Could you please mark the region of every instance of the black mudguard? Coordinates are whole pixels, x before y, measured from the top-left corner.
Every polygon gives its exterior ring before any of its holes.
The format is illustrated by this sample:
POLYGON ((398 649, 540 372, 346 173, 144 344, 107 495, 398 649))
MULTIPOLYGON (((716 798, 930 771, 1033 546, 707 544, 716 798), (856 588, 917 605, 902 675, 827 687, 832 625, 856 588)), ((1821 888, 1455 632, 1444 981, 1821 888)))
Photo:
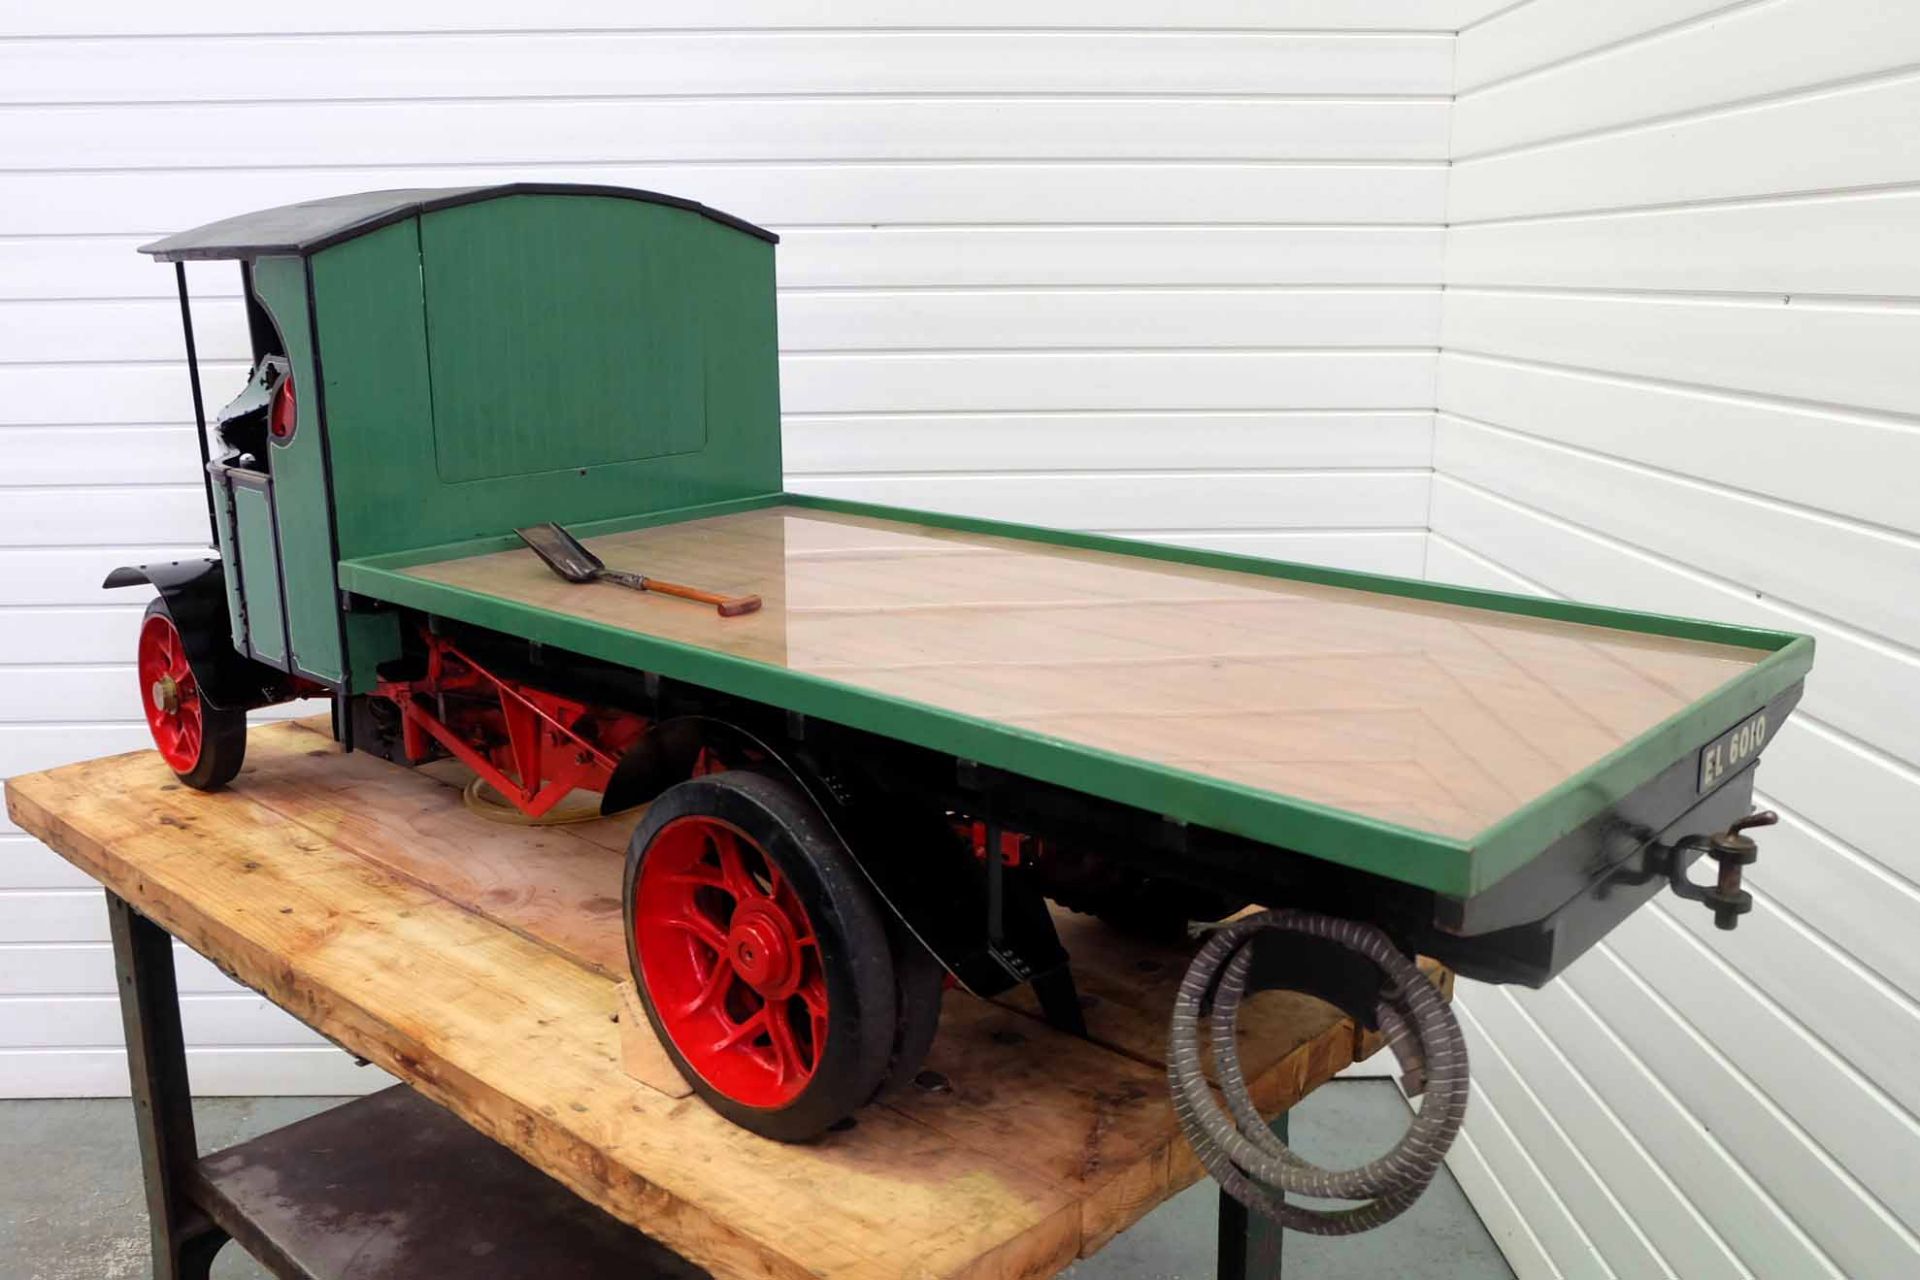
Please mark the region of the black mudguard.
MULTIPOLYGON (((604 794, 602 812, 613 813, 648 802, 668 787, 689 777, 703 749, 729 768, 747 767, 779 772, 802 788, 827 818, 898 925, 914 936, 968 991, 993 996, 1020 982, 985 940, 987 902, 973 857, 947 827, 943 815, 900 803, 812 767, 803 749, 776 749, 763 737, 735 723, 707 716, 691 715, 660 721, 619 763, 604 794)), ((1003 943, 1001 952, 1019 948, 1003 943)))
POLYGON ((292 681, 286 674, 247 657, 234 648, 222 561, 211 557, 116 568, 104 579, 104 589, 149 584, 157 589, 182 637, 190 665, 204 697, 216 708, 245 710, 292 700, 296 695, 292 681))
POLYGON ((761 755, 773 761, 786 773, 804 786, 804 781, 756 736, 728 722, 708 717, 690 715, 659 721, 649 729, 645 737, 621 758, 603 795, 601 812, 611 815, 649 802, 666 788, 689 777, 702 749, 714 750, 731 767, 739 767, 761 755))

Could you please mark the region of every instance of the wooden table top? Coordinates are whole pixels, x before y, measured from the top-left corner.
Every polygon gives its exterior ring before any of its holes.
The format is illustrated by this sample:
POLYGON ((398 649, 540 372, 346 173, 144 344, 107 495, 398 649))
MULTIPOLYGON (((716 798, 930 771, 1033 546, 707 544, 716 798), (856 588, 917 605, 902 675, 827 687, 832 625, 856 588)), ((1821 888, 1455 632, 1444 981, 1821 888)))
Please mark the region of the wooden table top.
POLYGON ((604 584, 568 584, 522 549, 422 565, 404 571, 420 579, 716 651, 1066 741, 1462 840, 1482 831, 1754 665, 1764 652, 1237 572, 793 507, 772 507, 589 539, 607 566, 764 599, 759 614, 719 620, 709 608, 604 584))
MULTIPOLYGON (((247 765, 229 791, 208 796, 180 786, 152 751, 104 759, 10 779, 5 790, 12 819, 202 954, 333 1040, 406 1081, 594 1203, 718 1274, 764 1277, 1006 1277, 1047 1275, 1088 1254, 1201 1173, 1175 1129, 1160 1053, 1185 955, 1124 940, 1083 917, 1063 919, 1094 1042, 1054 1033, 1016 1000, 1002 1006, 951 992, 929 1065, 949 1087, 905 1090, 859 1112, 856 1127, 801 1147, 772 1143, 728 1124, 694 1098, 670 1099, 623 1074, 618 1046, 616 979, 625 977, 619 892, 629 817, 562 828, 500 826, 465 810, 456 787, 361 754, 342 755, 317 725, 286 723, 252 729, 247 765)), ((1307 997, 1270 991, 1248 1006, 1243 1053, 1257 1098, 1269 1112, 1285 1109, 1370 1047, 1338 1013, 1307 997)))

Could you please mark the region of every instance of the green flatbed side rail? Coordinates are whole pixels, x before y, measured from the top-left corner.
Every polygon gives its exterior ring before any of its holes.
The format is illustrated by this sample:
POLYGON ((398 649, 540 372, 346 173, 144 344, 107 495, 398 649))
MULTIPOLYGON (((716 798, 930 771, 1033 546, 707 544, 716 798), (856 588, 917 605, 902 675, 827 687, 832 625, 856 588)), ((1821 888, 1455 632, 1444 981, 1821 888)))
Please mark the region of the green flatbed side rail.
POLYGON ((1526 863, 1557 839, 1644 785, 1669 766, 1800 681, 1811 667, 1814 644, 1809 636, 1182 547, 802 495, 768 494, 722 503, 573 526, 583 538, 780 505, 1312 583, 1768 652, 1753 667, 1468 840, 1456 840, 1279 794, 1060 740, 1027 730, 841 684, 836 681, 408 576, 404 568, 517 547, 511 535, 343 562, 339 585, 346 590, 901 740, 1125 804, 1297 851, 1453 896, 1472 896, 1526 863))

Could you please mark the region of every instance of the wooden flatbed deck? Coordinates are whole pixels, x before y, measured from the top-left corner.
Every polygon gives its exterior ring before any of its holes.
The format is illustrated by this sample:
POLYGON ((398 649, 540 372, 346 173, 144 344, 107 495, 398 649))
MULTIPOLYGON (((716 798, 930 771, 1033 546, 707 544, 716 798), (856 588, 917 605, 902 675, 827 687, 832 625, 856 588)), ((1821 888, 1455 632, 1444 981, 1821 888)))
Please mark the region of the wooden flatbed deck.
MULTIPOLYGON (((252 731, 248 766, 230 792, 207 796, 182 788, 150 751, 10 779, 7 810, 17 822, 172 933, 339 1044, 390 1071, 603 1209, 721 1275, 850 1277, 1046 1275, 1091 1252, 1200 1173, 1174 1127, 1159 1056, 1183 954, 1146 948, 1079 917, 1062 921, 1082 987, 1093 1044, 1053 1032, 1029 1011, 950 993, 927 1080, 859 1113, 856 1126, 807 1146, 776 1145, 726 1123, 694 1099, 671 1099, 628 1078, 619 1065, 616 978, 625 977, 618 889, 627 821, 532 829, 496 825, 465 810, 455 788, 363 755, 343 755, 317 726, 289 722, 252 731)), ((1245 1058, 1262 1106, 1282 1111, 1370 1047, 1341 1016, 1308 997, 1266 992, 1249 1007, 1245 1058)))
POLYGON ((763 598, 761 612, 722 620, 709 609, 601 584, 566 583, 524 549, 415 566, 410 577, 714 651, 1039 735, 1312 802, 1449 838, 1470 838, 1757 663, 1757 651, 1237 573, 790 507, 774 507, 593 538, 588 544, 611 567, 763 598))

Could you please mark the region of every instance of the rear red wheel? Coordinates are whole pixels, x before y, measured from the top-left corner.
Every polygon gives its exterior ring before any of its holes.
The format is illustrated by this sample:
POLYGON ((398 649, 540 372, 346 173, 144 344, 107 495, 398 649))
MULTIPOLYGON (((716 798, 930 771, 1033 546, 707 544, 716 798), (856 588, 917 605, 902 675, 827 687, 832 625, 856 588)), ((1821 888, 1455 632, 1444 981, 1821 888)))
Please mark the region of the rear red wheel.
POLYGON ((791 883, 751 838, 729 823, 703 815, 674 819, 654 835, 640 871, 635 912, 637 947, 647 974, 649 992, 668 1034, 698 1074, 734 1099, 758 1107, 780 1107, 797 1097, 817 1074, 828 1035, 829 996, 819 953, 819 938, 791 883))
POLYGON ((746 771, 725 771, 679 783, 654 801, 632 839, 626 898, 630 959, 650 1022, 692 1086, 727 1118, 766 1136, 792 1141, 813 1137, 872 1097, 886 1072, 894 1041, 896 990, 886 931, 869 889, 836 836, 799 790, 785 781, 746 771))
POLYGON ((139 635, 136 664, 145 714, 157 751, 182 781, 201 790, 216 790, 237 775, 245 755, 245 712, 216 707, 206 700, 189 662, 183 638, 161 598, 153 600, 146 612, 139 635))

